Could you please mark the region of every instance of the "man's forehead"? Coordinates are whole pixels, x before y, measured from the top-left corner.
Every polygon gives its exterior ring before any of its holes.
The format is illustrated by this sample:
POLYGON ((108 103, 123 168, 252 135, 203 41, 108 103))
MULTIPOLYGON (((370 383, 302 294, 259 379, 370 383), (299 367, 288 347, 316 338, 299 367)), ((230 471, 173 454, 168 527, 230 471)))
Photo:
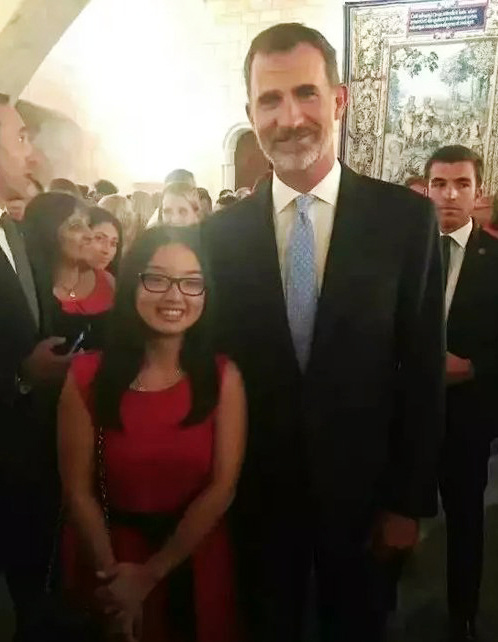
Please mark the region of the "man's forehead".
POLYGON ((289 51, 268 53, 257 52, 254 57, 251 68, 251 87, 257 95, 266 91, 287 89, 304 84, 318 84, 327 79, 324 59, 322 53, 314 47, 306 43, 301 43, 289 51))
POLYGON ((451 179, 468 178, 472 179, 475 178, 475 171, 474 164, 470 161, 460 161, 452 163, 449 163, 437 161, 431 166, 430 173, 431 180, 438 178, 451 179))

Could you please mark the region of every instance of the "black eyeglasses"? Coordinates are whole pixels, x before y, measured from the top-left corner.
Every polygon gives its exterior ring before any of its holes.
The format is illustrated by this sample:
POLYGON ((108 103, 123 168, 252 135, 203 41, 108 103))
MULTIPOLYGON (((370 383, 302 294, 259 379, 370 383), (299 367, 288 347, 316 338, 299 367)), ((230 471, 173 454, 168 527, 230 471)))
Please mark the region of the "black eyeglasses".
POLYGON ((148 272, 138 274, 145 289, 149 292, 154 293, 167 293, 173 285, 177 285, 179 291, 186 296, 199 296, 204 293, 206 288, 204 279, 201 277, 181 277, 177 278, 167 276, 163 274, 148 272))

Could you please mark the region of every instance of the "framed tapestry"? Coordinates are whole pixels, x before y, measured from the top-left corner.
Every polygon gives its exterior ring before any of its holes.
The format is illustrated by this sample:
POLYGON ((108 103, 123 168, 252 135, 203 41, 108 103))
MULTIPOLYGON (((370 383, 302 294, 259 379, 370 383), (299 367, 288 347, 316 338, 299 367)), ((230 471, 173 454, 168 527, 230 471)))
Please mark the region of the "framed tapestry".
POLYGON ((435 149, 446 144, 463 143, 483 156, 485 164, 484 188, 487 193, 498 192, 498 111, 497 88, 498 50, 498 0, 470 0, 433 2, 428 0, 405 1, 367 1, 346 3, 344 81, 350 87, 350 101, 342 127, 341 154, 346 163, 358 172, 392 182, 402 183, 409 175, 421 174, 426 160, 435 149))

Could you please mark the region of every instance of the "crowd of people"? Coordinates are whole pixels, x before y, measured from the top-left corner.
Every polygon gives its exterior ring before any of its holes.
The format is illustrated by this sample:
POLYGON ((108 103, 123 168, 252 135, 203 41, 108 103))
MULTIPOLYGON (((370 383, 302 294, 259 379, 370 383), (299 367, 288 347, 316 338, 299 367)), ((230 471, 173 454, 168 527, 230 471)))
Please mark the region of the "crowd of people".
POLYGON ((483 507, 491 440, 498 434, 496 395, 498 371, 498 241, 471 218, 484 181, 482 159, 461 144, 441 148, 428 157, 424 176, 406 188, 357 175, 336 158, 333 133, 347 103, 347 88, 340 83, 334 49, 319 32, 298 24, 279 24, 260 33, 251 44, 244 66, 250 121, 272 169, 253 189, 223 190, 214 204, 187 169, 170 172, 159 196, 140 191, 122 196, 110 181, 98 180, 92 188, 59 177, 45 189, 32 179, 32 147, 20 115, 5 99, 0 105, 0 435, 0 570, 4 573, 17 615, 16 642, 123 640, 127 642, 301 642, 307 618, 315 617, 322 642, 383 642, 404 559, 418 544, 420 519, 437 514, 439 491, 447 522, 448 641, 467 642, 478 639, 479 590, 483 563, 483 507))
MULTIPOLYGON (((149 193, 140 189, 126 196, 119 194, 119 190, 112 182, 102 179, 96 181, 92 188, 83 184, 76 184, 67 178, 54 178, 48 186, 47 191, 70 194, 79 200, 83 200, 87 207, 98 206, 113 215, 120 225, 122 237, 122 249, 125 253, 143 230, 158 224, 164 224, 176 226, 196 224, 200 223, 208 217, 250 195, 253 190, 248 187, 241 187, 236 190, 222 189, 214 205, 207 189, 197 186, 192 172, 182 169, 175 169, 166 176, 162 192, 149 193)), ((32 178, 32 187, 27 198, 13 198, 4 205, 11 218, 19 222, 24 220, 26 207, 32 197, 34 189, 38 193, 44 193, 44 188, 32 178)))

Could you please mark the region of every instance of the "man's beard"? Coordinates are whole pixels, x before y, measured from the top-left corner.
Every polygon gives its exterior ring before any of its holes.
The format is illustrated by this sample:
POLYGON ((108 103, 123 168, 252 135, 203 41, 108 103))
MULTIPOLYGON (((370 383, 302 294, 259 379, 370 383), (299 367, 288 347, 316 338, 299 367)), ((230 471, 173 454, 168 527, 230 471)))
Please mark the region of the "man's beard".
POLYGON ((288 129, 278 131, 272 136, 271 140, 262 140, 257 131, 256 134, 260 147, 265 155, 271 162, 276 171, 280 170, 284 172, 299 171, 303 171, 307 169, 319 160, 328 150, 332 144, 333 140, 333 132, 331 127, 325 136, 321 135, 324 131, 322 129, 300 128, 293 129, 287 128, 288 129), (313 135, 315 139, 310 143, 303 145, 295 151, 283 151, 278 148, 278 142, 286 142, 294 139, 299 147, 299 140, 308 135, 313 135))

